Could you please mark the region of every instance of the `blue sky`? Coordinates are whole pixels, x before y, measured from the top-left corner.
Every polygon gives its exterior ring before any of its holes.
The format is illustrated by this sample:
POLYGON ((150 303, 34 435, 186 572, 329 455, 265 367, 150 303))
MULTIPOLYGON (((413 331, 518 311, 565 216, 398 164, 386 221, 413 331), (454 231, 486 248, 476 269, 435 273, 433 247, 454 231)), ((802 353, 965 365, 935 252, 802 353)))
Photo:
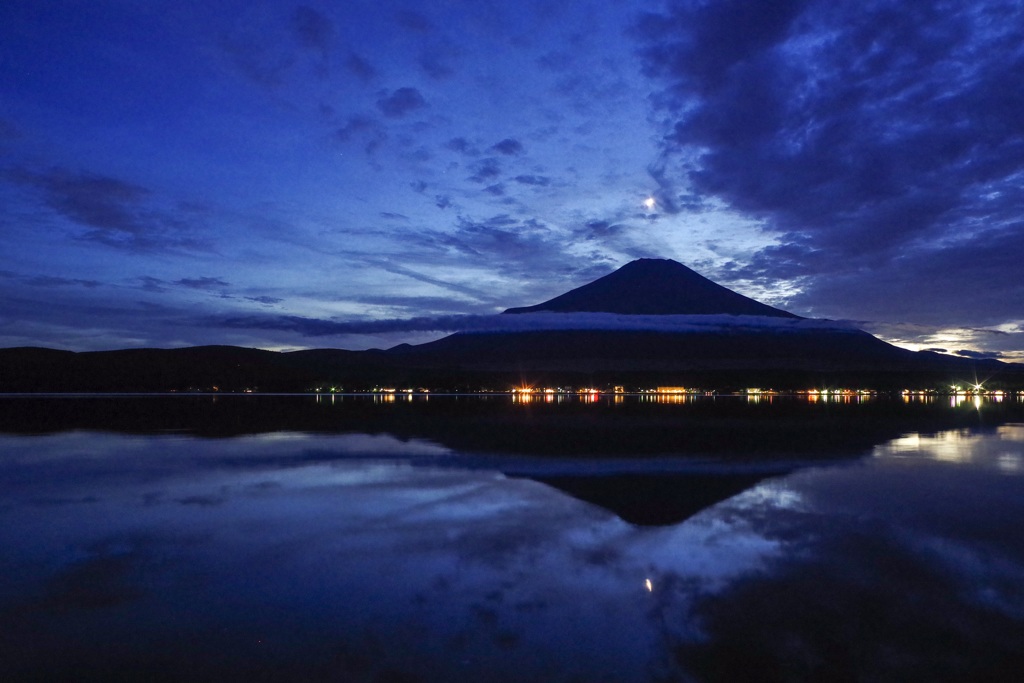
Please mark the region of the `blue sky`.
POLYGON ((730 288, 801 315, 846 320, 903 345, 1024 360, 1024 50, 1018 37, 1024 14, 1018 2, 612 2, 157 2, 12 0, 0 9, 0 346, 38 345, 77 350, 224 343, 275 349, 381 347, 439 337, 429 321, 488 314, 545 300, 641 257, 673 258, 730 288))

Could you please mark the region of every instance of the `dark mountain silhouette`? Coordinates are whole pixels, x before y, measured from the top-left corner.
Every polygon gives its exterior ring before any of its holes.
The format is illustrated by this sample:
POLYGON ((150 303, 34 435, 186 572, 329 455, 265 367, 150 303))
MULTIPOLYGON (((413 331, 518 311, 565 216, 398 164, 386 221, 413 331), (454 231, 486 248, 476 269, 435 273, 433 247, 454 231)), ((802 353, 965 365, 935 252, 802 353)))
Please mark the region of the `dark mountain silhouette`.
POLYGON ((622 315, 698 315, 719 317, 724 324, 713 329, 684 331, 565 329, 492 333, 457 333, 427 344, 397 347, 389 351, 409 367, 444 367, 454 371, 504 377, 555 383, 567 377, 583 383, 601 380, 626 385, 674 384, 734 388, 757 385, 790 388, 835 384, 893 389, 932 382, 945 386, 950 378, 1021 374, 1021 368, 994 361, 974 361, 928 352, 913 352, 887 343, 864 331, 838 325, 811 325, 799 316, 763 304, 718 285, 673 260, 639 259, 600 279, 535 306, 508 309, 504 314, 551 313, 612 313, 622 315))
POLYGON ((0 349, 0 392, 82 392, 218 390, 307 391, 318 387, 357 390, 386 386, 458 390, 505 389, 512 385, 623 386, 634 389, 668 385, 695 386, 724 390, 755 386, 790 389, 826 386, 854 386, 887 390, 926 386, 947 387, 950 382, 989 380, 988 387, 1016 389, 1024 387, 1024 367, 991 360, 974 360, 898 348, 860 330, 802 318, 735 293, 670 260, 639 259, 606 276, 536 306, 509 309, 496 319, 517 320, 516 331, 456 333, 430 343, 364 351, 322 349, 285 353, 221 346, 75 353, 35 348, 0 349), (664 316, 690 316, 703 323, 688 327, 642 327, 664 316), (621 327, 630 315, 640 328, 621 327), (617 316, 604 330, 602 314, 617 316), (533 329, 542 318, 548 328, 533 329))
POLYGON ((659 315, 682 314, 693 315, 716 314, 770 316, 797 318, 794 314, 768 306, 719 285, 674 260, 662 259, 638 259, 627 264, 610 274, 535 306, 511 308, 504 313, 513 314, 547 311, 554 312, 602 312, 639 315, 659 315))

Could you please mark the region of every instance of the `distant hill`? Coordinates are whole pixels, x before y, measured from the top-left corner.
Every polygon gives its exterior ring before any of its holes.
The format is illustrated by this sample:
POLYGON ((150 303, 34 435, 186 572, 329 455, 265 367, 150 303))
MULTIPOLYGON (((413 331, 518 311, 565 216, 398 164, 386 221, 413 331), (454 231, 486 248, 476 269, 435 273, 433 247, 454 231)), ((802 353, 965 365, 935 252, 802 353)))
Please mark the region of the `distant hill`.
POLYGON ((237 391, 306 391, 314 389, 362 390, 388 386, 458 390, 503 389, 514 385, 655 387, 664 385, 733 389, 755 386, 783 389, 836 386, 894 389, 988 380, 990 387, 1024 388, 1024 367, 991 360, 974 360, 897 348, 863 331, 824 321, 808 320, 730 291, 672 260, 639 259, 606 276, 536 306, 513 308, 496 317, 496 331, 459 332, 426 344, 400 345, 388 350, 355 351, 322 349, 284 353, 224 346, 72 353, 38 348, 0 349, 0 392, 237 391))

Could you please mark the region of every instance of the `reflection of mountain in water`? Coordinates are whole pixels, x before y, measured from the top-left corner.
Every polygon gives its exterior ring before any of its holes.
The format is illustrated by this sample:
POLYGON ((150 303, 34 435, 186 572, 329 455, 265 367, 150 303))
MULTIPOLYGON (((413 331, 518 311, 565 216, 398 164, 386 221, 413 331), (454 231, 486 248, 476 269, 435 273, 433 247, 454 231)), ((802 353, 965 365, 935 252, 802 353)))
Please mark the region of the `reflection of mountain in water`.
POLYGON ((604 508, 630 524, 646 526, 657 526, 678 524, 701 511, 741 493, 764 480, 765 475, 732 473, 690 474, 633 474, 602 476, 582 476, 530 477, 536 481, 546 484, 575 498, 604 508))
MULTIPOLYGON (((574 497, 606 508, 628 522, 647 525, 676 523, 769 477, 784 474, 805 465, 859 458, 876 446, 906 434, 994 426, 1021 417, 1024 406, 1010 403, 952 408, 945 404, 907 403, 877 399, 862 404, 812 403, 797 399, 750 403, 741 398, 700 399, 680 404, 642 403, 637 396, 592 404, 573 399, 558 403, 513 404, 509 397, 433 396, 428 400, 381 402, 369 396, 162 396, 130 397, 0 397, 0 433, 48 433, 82 430, 156 434, 178 433, 217 438, 276 432, 308 432, 332 434, 387 434, 402 440, 427 440, 452 450, 457 457, 445 460, 445 466, 459 467, 461 460, 480 462, 479 455, 494 469, 547 484, 574 497), (551 468, 552 459, 572 463, 570 467, 551 468), (598 465, 615 460, 612 471, 598 465), (652 458, 666 466, 651 466, 652 458)), ((317 458, 351 458, 351 454, 326 453, 317 458)))

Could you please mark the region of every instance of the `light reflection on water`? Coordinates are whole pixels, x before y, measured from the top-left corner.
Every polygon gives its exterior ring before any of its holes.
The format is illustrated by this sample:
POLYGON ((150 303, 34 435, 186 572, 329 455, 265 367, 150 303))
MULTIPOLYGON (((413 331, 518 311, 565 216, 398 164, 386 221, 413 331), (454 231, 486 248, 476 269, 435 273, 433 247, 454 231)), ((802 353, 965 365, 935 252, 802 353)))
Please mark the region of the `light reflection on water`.
MULTIPOLYGON (((162 677, 172 680, 260 677, 266 680, 678 680, 797 679, 839 677, 961 679, 1021 664, 1024 635, 1024 476, 1024 424, 1011 423, 984 430, 960 429, 904 434, 858 457, 766 479, 676 525, 641 527, 539 481, 504 473, 529 471, 529 459, 466 453, 427 440, 379 434, 268 433, 224 439, 90 432, 1 437, 0 568, 0 678, 102 679, 162 677)), ((557 460, 559 475, 619 471, 624 461, 557 460)))
POLYGON ((882 458, 920 458, 955 464, 968 464, 978 468, 994 469, 1009 475, 1020 474, 1024 468, 1024 457, 1019 446, 1024 440, 1024 424, 1008 424, 998 426, 994 431, 982 439, 969 430, 952 430, 931 434, 914 433, 893 440, 876 448, 874 456, 882 458))

